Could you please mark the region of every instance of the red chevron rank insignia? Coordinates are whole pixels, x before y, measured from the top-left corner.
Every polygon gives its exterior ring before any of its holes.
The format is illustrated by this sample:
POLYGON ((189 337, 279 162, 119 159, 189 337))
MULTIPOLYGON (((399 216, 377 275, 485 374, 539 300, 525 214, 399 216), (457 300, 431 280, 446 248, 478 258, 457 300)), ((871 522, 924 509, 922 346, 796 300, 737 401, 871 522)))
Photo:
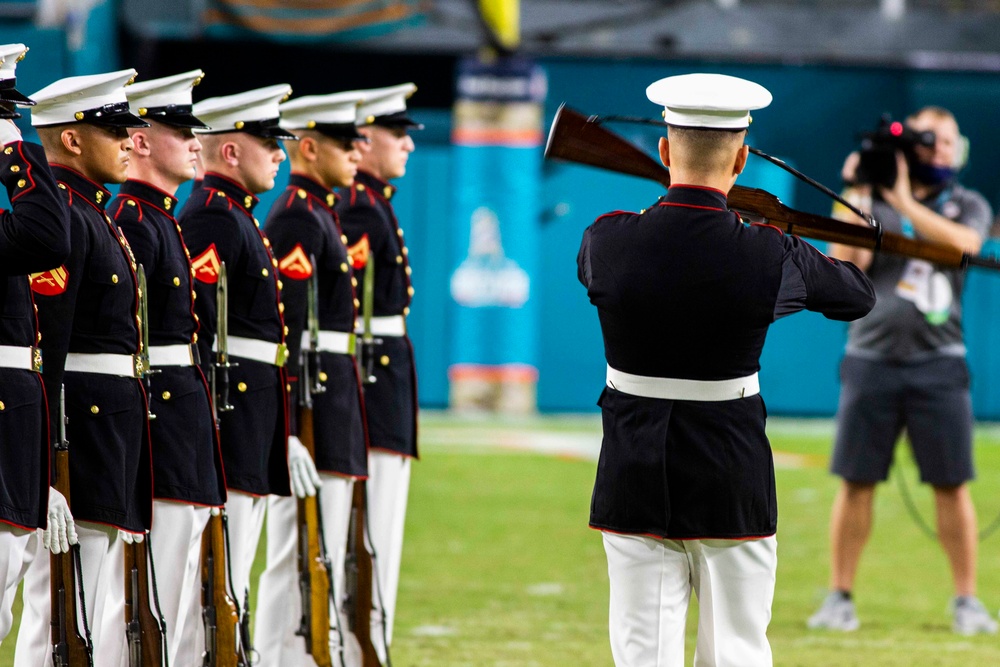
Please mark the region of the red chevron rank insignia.
POLYGON ((207 284, 215 284, 218 280, 221 262, 214 243, 192 260, 191 265, 197 280, 207 284))
POLYGON ((282 274, 287 277, 294 280, 307 280, 313 273, 313 267, 301 244, 297 244, 279 263, 279 269, 282 274))
POLYGON ((64 265, 58 268, 30 275, 31 290, 43 296, 54 296, 65 292, 68 284, 68 272, 64 265))
POLYGON ((370 246, 367 234, 364 234, 357 243, 347 248, 354 269, 361 269, 365 267, 368 261, 370 250, 370 246))

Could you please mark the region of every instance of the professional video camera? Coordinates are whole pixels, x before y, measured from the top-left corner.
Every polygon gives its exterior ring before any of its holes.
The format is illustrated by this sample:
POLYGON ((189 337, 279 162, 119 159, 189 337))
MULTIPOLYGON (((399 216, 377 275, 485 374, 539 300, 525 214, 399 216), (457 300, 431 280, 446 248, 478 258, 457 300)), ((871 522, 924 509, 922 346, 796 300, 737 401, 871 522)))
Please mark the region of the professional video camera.
POLYGON ((897 178, 896 151, 902 152, 912 173, 917 160, 916 151, 917 146, 933 147, 935 143, 935 135, 932 131, 917 132, 907 127, 901 121, 892 121, 890 114, 883 114, 875 131, 862 134, 860 158, 855 175, 855 183, 866 184, 892 188, 897 178))

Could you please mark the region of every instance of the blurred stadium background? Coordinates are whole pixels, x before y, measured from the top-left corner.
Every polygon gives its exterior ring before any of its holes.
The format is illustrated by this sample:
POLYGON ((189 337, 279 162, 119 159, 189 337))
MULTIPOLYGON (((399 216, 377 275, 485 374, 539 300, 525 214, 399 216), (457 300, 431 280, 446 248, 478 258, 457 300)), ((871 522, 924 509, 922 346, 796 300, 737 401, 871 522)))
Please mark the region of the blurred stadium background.
MULTIPOLYGON (((756 115, 749 142, 837 189, 842 159, 885 112, 897 118, 928 103, 953 110, 972 148, 962 179, 1000 209, 1000 181, 993 161, 1000 148, 1000 2, 991 0, 89 0, 0 0, 0 43, 24 42, 32 51, 18 69, 19 88, 28 94, 61 77, 134 67, 143 80, 199 67, 208 72, 195 100, 285 81, 301 96, 414 81, 420 89, 409 102, 425 125, 394 203, 405 230, 417 290, 409 325, 417 352, 425 460, 415 469, 401 592, 396 665, 607 665, 606 578, 600 542, 585 526, 599 427, 593 414, 566 418, 562 413, 594 413, 605 367, 597 320, 576 277, 575 258, 583 227, 603 211, 642 208, 658 196, 658 187, 632 179, 541 160, 545 130, 561 102, 585 112, 657 116, 644 94, 647 83, 670 74, 711 71, 752 78, 774 92, 774 104, 756 115)), ((946 571, 939 551, 910 523, 895 492, 880 494, 879 526, 860 586, 872 592, 858 603, 866 629, 851 639, 805 634, 804 621, 826 585, 826 519, 835 484, 824 472, 831 434, 828 422, 775 421, 775 449, 787 455, 780 470, 782 562, 772 631, 778 665, 1000 665, 994 639, 955 640, 948 632, 946 571)), ((781 321, 771 331, 762 361, 761 388, 772 417, 831 417, 846 326, 806 314, 781 321)), ((1000 340, 993 328, 1000 305, 1000 276, 972 271, 964 299, 975 412, 982 422, 1000 420, 1000 340)), ((827 214, 829 201, 768 164, 753 160, 741 183, 768 189, 794 207, 827 214)), ((1000 507, 992 492, 1000 478, 1000 435, 984 424, 976 441, 982 480, 973 488, 985 526, 1000 507)), ((1000 604, 1000 558, 989 541, 982 556, 982 596, 989 606, 1000 604)), ((656 134, 624 125, 616 129, 652 153, 656 134)), ((0 665, 9 665, 13 639, 0 646, 0 665)), ((996 239, 984 251, 1000 252, 996 239)))

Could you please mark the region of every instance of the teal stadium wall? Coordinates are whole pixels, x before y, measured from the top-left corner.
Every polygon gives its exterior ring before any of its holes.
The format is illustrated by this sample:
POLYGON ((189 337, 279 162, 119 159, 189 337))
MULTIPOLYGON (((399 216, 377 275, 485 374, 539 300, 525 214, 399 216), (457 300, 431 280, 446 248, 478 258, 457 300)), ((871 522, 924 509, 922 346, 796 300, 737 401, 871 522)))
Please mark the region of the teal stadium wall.
MULTIPOLYGON (((938 104, 954 110, 971 145, 971 159, 962 179, 997 205, 1000 184, 990 158, 1000 146, 1000 133, 993 119, 1000 104, 1000 78, 997 74, 944 72, 819 65, 737 65, 697 62, 616 61, 560 58, 543 60, 549 76, 548 120, 562 101, 587 113, 635 114, 654 117, 659 111, 644 98, 645 85, 660 77, 694 71, 713 71, 755 79, 774 92, 774 105, 758 113, 750 135, 752 145, 786 159, 823 182, 838 188, 840 166, 845 155, 856 146, 859 132, 873 128, 881 112, 892 112, 897 118, 924 104, 938 104)), ((540 411, 593 411, 604 380, 604 358, 596 314, 576 278, 575 258, 583 228, 598 215, 613 209, 642 209, 659 195, 659 186, 582 167, 546 163, 543 169, 542 199, 537 221, 541 228, 540 272, 531 278, 541 326, 522 335, 537 337, 539 356, 538 402, 540 411)), ((452 219, 450 111, 417 109, 428 128, 417 137, 417 149, 394 202, 410 248, 416 294, 410 323, 417 353, 421 404, 429 408, 447 406, 453 308, 448 287, 456 253, 452 219)), ((847 327, 807 312, 781 321, 771 329, 762 360, 761 386, 771 415, 830 416, 837 409, 837 371, 847 327)), ((33 49, 18 71, 19 88, 29 93, 62 76, 107 71, 115 67, 111 3, 103 3, 83 27, 89 37, 83 49, 73 49, 62 31, 34 29, 22 22, 0 21, 0 42, 24 41, 33 49)), ((1000 420, 1000 350, 994 313, 1000 312, 1000 276, 972 270, 965 295, 967 339, 972 370, 974 408, 979 419, 1000 420)), ((741 183, 771 189, 790 205, 825 214, 831 209, 828 200, 754 157, 741 183)), ((655 133, 639 127, 620 125, 617 129, 652 153, 655 149, 655 133)), ((276 193, 263 196, 258 217, 264 217, 276 193)), ((287 163, 278 175, 279 186, 287 180, 287 163)), ((22 121, 27 137, 34 134, 22 121)), ((995 240, 989 249, 1000 252, 995 240)))

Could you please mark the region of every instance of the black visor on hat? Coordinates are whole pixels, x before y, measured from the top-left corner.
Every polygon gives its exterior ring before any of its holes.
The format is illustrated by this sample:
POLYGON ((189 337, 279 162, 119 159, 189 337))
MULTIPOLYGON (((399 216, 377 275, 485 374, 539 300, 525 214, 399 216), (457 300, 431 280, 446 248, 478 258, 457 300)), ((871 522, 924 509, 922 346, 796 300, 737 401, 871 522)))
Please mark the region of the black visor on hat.
POLYGON ((15 86, 16 82, 16 78, 7 79, 0 82, 0 102, 4 103, 17 104, 23 106, 34 106, 35 102, 31 99, 17 90, 15 86))
POLYGON ((424 125, 417 122, 408 116, 406 111, 395 112, 395 113, 376 116, 368 123, 370 124, 393 128, 400 127, 406 127, 416 130, 420 130, 424 129, 424 125))
POLYGON ((208 125, 192 114, 192 105, 169 105, 160 107, 139 108, 139 116, 145 120, 154 120, 162 124, 181 128, 202 129, 208 129, 208 125))
POLYGON ((101 126, 119 128, 140 128, 149 127, 148 123, 130 112, 128 102, 119 102, 75 113, 75 118, 77 122, 101 126))
POLYGON ((20 118, 21 114, 17 111, 15 106, 11 103, 0 100, 0 119, 13 119, 20 118))
POLYGON ((326 136, 334 139, 349 140, 367 140, 364 136, 357 131, 357 126, 353 123, 323 123, 315 125, 312 129, 326 136))
POLYGON ((297 136, 282 128, 278 124, 279 118, 272 118, 259 121, 238 121, 232 129, 212 130, 201 134, 223 134, 239 132, 266 139, 289 140, 298 140, 297 136))

